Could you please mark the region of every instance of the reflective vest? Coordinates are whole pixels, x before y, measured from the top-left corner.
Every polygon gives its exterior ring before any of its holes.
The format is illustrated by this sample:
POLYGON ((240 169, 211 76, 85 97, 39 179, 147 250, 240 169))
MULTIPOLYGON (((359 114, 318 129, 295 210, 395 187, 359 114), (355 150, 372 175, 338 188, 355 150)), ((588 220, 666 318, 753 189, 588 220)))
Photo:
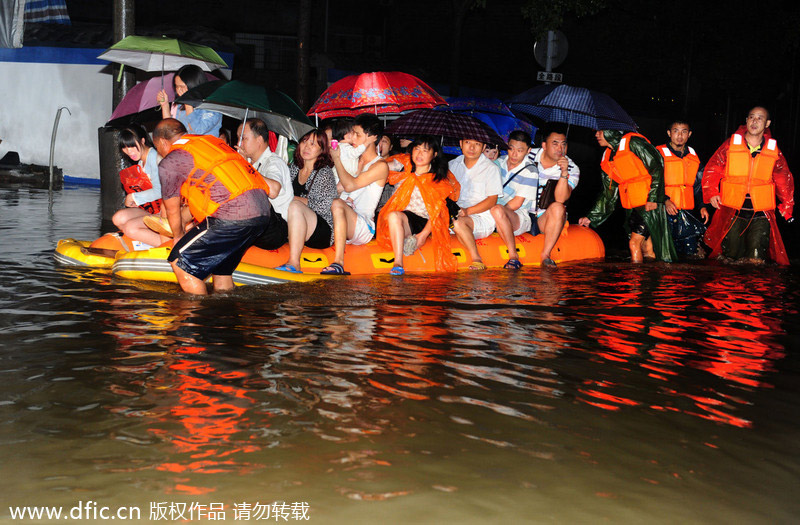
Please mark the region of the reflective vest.
POLYGON ((689 152, 681 158, 675 155, 666 144, 657 148, 664 160, 664 171, 665 193, 678 209, 694 209, 694 186, 700 161, 693 148, 688 147, 689 152))
POLYGON ((730 140, 728 155, 725 172, 721 181, 721 205, 740 210, 749 193, 754 211, 761 211, 774 210, 776 206, 775 193, 775 187, 772 175, 775 164, 779 157, 779 153, 775 139, 768 139, 758 155, 752 157, 748 146, 743 136, 735 133, 730 140))
POLYGON ((185 135, 174 142, 170 151, 181 150, 189 152, 194 157, 194 167, 181 188, 181 195, 186 201, 194 218, 199 222, 215 212, 220 205, 236 198, 249 190, 262 189, 269 195, 269 187, 261 175, 239 154, 218 137, 185 135), (216 202, 211 199, 212 187, 221 183, 231 195, 224 201, 216 202))
MULTIPOLYGON (((138 163, 124 169, 119 172, 122 185, 127 194, 149 190, 153 188, 152 182, 149 177, 144 171, 138 163)), ((159 214, 162 200, 159 199, 139 205, 140 208, 151 214, 159 214)))
POLYGON ((647 200, 651 185, 651 176, 640 158, 630 151, 629 144, 630 139, 635 136, 643 139, 649 143, 643 135, 636 133, 627 133, 620 140, 619 146, 612 160, 610 148, 606 148, 601 161, 601 167, 619 186, 620 197, 623 208, 630 209, 645 205, 647 200))

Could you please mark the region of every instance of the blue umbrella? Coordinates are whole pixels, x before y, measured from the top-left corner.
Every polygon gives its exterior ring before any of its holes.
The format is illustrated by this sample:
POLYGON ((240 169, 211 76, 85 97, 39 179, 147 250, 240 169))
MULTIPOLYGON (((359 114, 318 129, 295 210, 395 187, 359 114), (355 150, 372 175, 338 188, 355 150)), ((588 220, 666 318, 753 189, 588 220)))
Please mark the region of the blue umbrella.
MULTIPOLYGON (((435 109, 439 111, 447 111, 470 115, 482 121, 494 130, 507 142, 510 133, 516 130, 522 130, 527 132, 533 137, 536 131, 536 127, 529 123, 516 117, 512 111, 500 99, 472 97, 448 97, 448 106, 441 106, 435 109)), ((456 146, 444 146, 445 153, 460 155, 462 150, 456 146)))
POLYGON ((608 130, 636 131, 637 125, 621 106, 609 96, 602 93, 574 86, 549 84, 538 86, 516 96, 507 102, 512 110, 550 122, 558 122, 586 127, 597 130, 608 130))

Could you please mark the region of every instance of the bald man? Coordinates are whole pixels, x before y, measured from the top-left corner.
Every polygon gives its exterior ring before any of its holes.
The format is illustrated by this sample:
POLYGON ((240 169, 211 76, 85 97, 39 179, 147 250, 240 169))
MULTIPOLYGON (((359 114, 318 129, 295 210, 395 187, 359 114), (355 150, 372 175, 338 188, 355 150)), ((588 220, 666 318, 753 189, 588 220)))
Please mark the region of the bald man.
POLYGON ((153 143, 163 159, 159 165, 163 204, 174 235, 174 245, 168 259, 183 291, 203 296, 208 293, 205 283, 206 278, 211 274, 214 292, 230 291, 234 286, 232 274, 245 252, 266 229, 272 212, 268 196, 271 190, 280 191, 280 183, 263 179, 244 158, 218 137, 187 135, 184 126, 176 119, 165 119, 159 123, 153 133, 153 143), (187 201, 197 225, 185 232, 180 211, 182 199, 187 201), (270 182, 277 185, 277 189, 270 187, 270 182))

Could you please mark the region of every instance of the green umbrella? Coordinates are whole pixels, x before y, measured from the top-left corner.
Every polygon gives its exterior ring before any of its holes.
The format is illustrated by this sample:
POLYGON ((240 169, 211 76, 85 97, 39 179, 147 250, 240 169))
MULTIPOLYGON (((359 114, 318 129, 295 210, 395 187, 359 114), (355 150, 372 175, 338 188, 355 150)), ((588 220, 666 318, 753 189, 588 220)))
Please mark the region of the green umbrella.
POLYGON ((254 117, 262 119, 271 130, 297 142, 302 135, 315 128, 301 109, 289 96, 278 90, 239 81, 214 81, 197 86, 176 99, 176 103, 188 104, 197 109, 216 111, 225 115, 239 119, 254 117))
POLYGON ((194 64, 206 71, 228 67, 224 60, 210 47, 166 37, 149 37, 132 35, 121 40, 112 46, 97 58, 126 65, 145 71, 174 71, 185 65, 194 64))

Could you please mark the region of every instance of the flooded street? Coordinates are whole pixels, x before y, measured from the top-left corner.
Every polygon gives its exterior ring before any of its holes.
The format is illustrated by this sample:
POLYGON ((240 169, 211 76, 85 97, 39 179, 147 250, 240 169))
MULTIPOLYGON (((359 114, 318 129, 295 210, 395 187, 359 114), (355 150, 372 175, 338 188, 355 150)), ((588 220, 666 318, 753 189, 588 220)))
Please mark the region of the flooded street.
POLYGON ((240 288, 230 295, 196 299, 180 293, 176 285, 118 280, 107 271, 59 267, 52 256, 58 238, 93 239, 99 235, 99 189, 75 186, 56 193, 49 213, 47 191, 0 188, 0 259, 5 271, 0 283, 0 522, 11 522, 9 506, 71 506, 90 500, 107 507, 139 507, 142 523, 158 521, 156 513, 172 504, 220 505, 228 522, 245 521, 242 504, 307 503, 311 523, 792 523, 800 511, 800 443, 799 272, 791 268, 611 262, 565 265, 550 273, 537 268, 437 275, 355 277, 311 283, 240 288))

